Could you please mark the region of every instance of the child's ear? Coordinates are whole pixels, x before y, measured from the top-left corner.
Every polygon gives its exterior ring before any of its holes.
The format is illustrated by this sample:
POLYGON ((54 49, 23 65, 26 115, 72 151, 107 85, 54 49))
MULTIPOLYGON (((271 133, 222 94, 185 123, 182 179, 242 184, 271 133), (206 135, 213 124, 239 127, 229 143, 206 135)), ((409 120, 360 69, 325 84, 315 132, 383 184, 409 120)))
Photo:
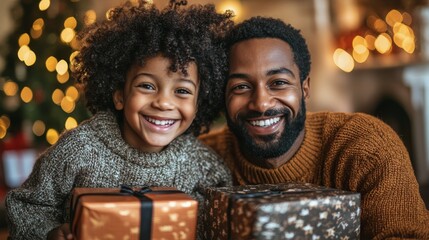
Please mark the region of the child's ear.
POLYGON ((116 90, 113 95, 113 99, 114 105, 116 110, 123 110, 124 105, 123 102, 123 94, 122 90, 116 90))

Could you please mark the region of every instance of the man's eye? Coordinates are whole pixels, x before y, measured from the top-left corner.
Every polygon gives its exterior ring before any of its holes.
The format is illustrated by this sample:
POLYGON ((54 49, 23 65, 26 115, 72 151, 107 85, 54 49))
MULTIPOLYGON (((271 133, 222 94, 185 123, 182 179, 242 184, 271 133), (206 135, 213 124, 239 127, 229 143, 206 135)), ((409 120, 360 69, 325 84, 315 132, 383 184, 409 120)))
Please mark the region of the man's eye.
POLYGON ((232 89, 233 91, 238 90, 242 90, 249 89, 250 87, 244 84, 240 84, 240 85, 233 86, 232 89))
POLYGON ((281 88, 286 87, 288 87, 286 86, 291 84, 286 80, 282 79, 280 80, 276 80, 271 83, 271 87, 276 88, 281 88))
POLYGON ((277 86, 285 85, 289 83, 288 82, 284 80, 277 80, 273 82, 272 85, 277 86))

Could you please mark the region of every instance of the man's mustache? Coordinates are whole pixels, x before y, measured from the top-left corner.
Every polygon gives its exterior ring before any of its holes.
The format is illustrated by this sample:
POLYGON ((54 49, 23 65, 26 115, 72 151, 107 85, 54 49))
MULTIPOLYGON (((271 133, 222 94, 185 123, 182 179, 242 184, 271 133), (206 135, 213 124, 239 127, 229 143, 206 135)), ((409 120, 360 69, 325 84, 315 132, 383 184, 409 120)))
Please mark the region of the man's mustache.
POLYGON ((245 120, 245 119, 263 117, 272 117, 282 115, 284 115, 286 119, 290 119, 289 118, 292 114, 289 108, 282 108, 280 109, 268 109, 267 111, 263 112, 262 112, 251 110, 241 113, 238 116, 239 118, 245 120))

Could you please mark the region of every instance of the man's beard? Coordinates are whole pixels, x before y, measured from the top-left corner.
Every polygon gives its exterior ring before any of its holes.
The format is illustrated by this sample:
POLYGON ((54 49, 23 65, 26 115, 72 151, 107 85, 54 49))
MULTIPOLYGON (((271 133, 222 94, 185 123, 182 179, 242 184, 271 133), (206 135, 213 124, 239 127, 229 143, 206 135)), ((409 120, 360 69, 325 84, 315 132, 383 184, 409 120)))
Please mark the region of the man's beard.
POLYGON ((306 108, 304 99, 302 99, 300 108, 298 114, 294 120, 292 116, 292 113, 289 108, 275 109, 270 109, 262 113, 253 111, 237 117, 237 122, 235 123, 231 120, 229 115, 226 117, 228 126, 237 138, 242 154, 255 160, 264 162, 264 160, 278 157, 284 154, 289 150, 304 128, 306 116, 306 108), (259 141, 255 141, 252 135, 249 134, 245 125, 247 121, 246 119, 264 116, 265 117, 278 116, 283 115, 285 125, 280 135, 274 134, 262 136, 258 136, 259 141))

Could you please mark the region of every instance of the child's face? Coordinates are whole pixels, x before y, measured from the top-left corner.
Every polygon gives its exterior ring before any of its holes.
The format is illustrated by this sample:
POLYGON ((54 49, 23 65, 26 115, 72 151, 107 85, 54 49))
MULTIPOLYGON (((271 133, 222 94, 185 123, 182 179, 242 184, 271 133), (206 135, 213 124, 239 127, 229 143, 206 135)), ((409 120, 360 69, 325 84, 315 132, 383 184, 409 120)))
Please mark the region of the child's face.
POLYGON ((197 109, 197 100, 199 84, 196 63, 190 62, 187 68, 188 76, 183 75, 181 71, 173 72, 169 72, 170 60, 159 55, 147 60, 144 66, 133 65, 127 73, 125 85, 123 90, 117 90, 113 97, 116 110, 123 110, 124 117, 123 136, 126 142, 135 148, 139 149, 146 152, 159 152, 174 139, 186 131, 195 117, 197 109))

